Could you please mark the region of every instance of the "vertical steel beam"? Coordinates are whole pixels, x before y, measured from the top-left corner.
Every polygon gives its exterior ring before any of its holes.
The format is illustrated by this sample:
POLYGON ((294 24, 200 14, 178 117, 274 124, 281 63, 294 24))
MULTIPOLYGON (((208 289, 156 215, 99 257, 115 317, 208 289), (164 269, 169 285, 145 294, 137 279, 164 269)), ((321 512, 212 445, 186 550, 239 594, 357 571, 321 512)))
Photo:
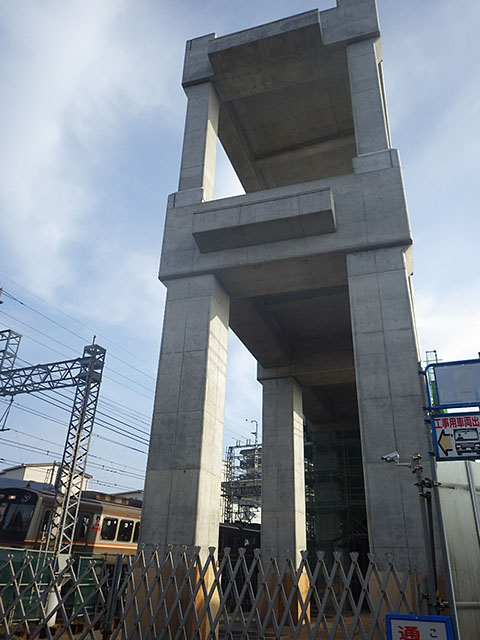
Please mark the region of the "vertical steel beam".
POLYGON ((16 358, 20 342, 22 336, 10 329, 6 330, 0 331, 0 371, 5 370, 10 370, 14 368, 16 358))
POLYGON ((73 408, 67 434, 62 461, 55 485, 55 502, 50 521, 48 534, 45 543, 47 549, 53 539, 55 555, 71 553, 82 487, 86 468, 86 463, 97 404, 106 351, 102 347, 93 344, 85 347, 81 363, 81 371, 78 376, 73 408))

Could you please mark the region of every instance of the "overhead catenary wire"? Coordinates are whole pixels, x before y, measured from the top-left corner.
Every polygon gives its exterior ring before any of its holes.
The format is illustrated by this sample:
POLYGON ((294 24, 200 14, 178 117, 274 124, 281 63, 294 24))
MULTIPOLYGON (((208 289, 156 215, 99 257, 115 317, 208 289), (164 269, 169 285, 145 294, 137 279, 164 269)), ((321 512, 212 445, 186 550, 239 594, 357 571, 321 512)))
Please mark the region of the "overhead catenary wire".
MULTIPOLYGON (((55 446, 62 446, 58 444, 58 443, 41 437, 16 428, 10 427, 9 431, 23 435, 29 437, 38 441, 44 442, 48 444, 52 444, 55 446)), ((144 473, 144 469, 142 469, 121 463, 117 461, 109 460, 95 454, 89 453, 89 458, 94 458, 114 465, 118 465, 127 469, 144 473)))
MULTIPOLYGON (((3 288, 2 291, 5 296, 37 314, 76 337, 80 339, 84 343, 89 340, 85 337, 62 324, 31 306, 10 293, 3 288)), ((0 273, 0 277, 3 277, 32 295, 48 306, 75 322, 88 329, 93 333, 97 333, 95 330, 88 327, 69 314, 42 299, 42 298, 8 277, 0 273)), ((146 373, 142 370, 137 368, 130 363, 123 360, 109 351, 109 357, 113 358, 119 361, 143 375, 155 381, 155 377, 146 373)), ((50 339, 55 341, 69 349, 77 351, 70 346, 60 342, 54 338, 25 323, 21 320, 17 320, 50 339)), ((112 341, 108 338, 104 338, 130 355, 137 357, 137 355, 127 350, 123 347, 112 341)), ((225 420, 243 429, 243 425, 225 417, 225 420)), ((41 343, 37 343, 47 348, 51 348, 41 343)), ((6 315, 8 315, 4 310, 0 310, 6 315)), ((12 315, 8 317, 15 319, 12 315)), ((116 370, 110 370, 116 373, 116 370)), ((147 390, 151 389, 143 387, 147 390)), ((147 362, 143 360, 147 365, 147 362)))
MULTIPOLYGON (((3 294, 10 299, 39 315, 48 321, 61 328, 72 335, 81 340, 84 345, 89 339, 73 331, 69 328, 24 302, 11 294, 4 289, 2 289, 3 294)), ((133 369, 139 373, 150 379, 155 380, 155 377, 136 367, 130 363, 109 352, 109 357, 115 359, 133 369)))
MULTIPOLYGON (((51 336, 18 318, 9 314, 2 309, 0 309, 1 314, 25 326, 34 331, 71 351, 75 354, 78 354, 78 350, 51 336)), ((110 373, 114 374, 147 391, 151 391, 153 395, 153 389, 149 388, 142 384, 110 367, 108 369, 110 373)), ((38 341, 26 334, 22 335, 31 340, 60 355, 66 359, 72 359, 72 354, 68 355, 38 341)), ((122 384, 110 378, 114 383, 122 384)))
MULTIPOLYGON (((23 443, 13 442, 6 438, 0 437, 0 442, 4 443, 4 446, 10 446, 10 447, 25 451, 39 453, 44 456, 52 458, 55 460, 61 459, 62 455, 61 452, 34 446, 23 443)), ((113 469, 101 464, 95 463, 88 461, 88 467, 100 469, 109 473, 120 474, 123 476, 130 477, 141 480, 144 480, 144 475, 135 474, 124 470, 117 469, 113 469)), ((61 446, 60 444, 55 446, 61 446)))
MULTIPOLYGON (((124 375, 117 371, 109 368, 109 372, 119 376, 123 378, 128 381, 132 382, 141 388, 149 391, 151 390, 141 384, 134 381, 129 377, 124 375)), ((46 337, 53 340, 58 343, 67 348, 73 350, 73 348, 68 345, 59 341, 29 325, 20 320, 19 321, 45 336, 46 337)), ((225 425, 224 428, 225 432, 231 437, 235 439, 242 439, 243 436, 239 434, 225 425)), ((241 428, 243 431, 244 426, 226 417, 225 418, 225 422, 229 422, 229 423, 241 428)), ((21 304, 35 311, 33 308, 19 300, 7 292, 7 295, 21 304)), ((112 379, 108 374, 104 374, 105 378, 110 380, 115 383, 125 387, 122 382, 112 379)), ((137 390, 128 388, 132 391, 142 396, 143 397, 147 397, 150 401, 151 397, 150 396, 146 396, 137 390)), ((150 424, 150 418, 145 415, 145 424, 149 426, 150 424)), ((40 342, 36 341, 39 345, 40 344, 46 348, 51 349, 51 347, 40 342)), ((64 357, 69 357, 64 354, 54 349, 55 353, 58 353, 64 357)), ((68 330, 68 329, 64 327, 60 323, 54 322, 56 324, 68 330)), ((78 334, 71 332, 78 337, 84 338, 78 334)), ((43 316, 49 319, 47 315, 39 313, 43 316)), ((3 314, 8 315, 2 310, 0 310, 3 314)), ((102 397, 98 402, 103 402, 102 397)), ((29 336, 25 336, 31 339, 33 339, 29 336)), ((13 316, 9 316, 14 320, 13 316)), ((109 354, 110 357, 113 354, 109 354)))
MULTIPOLYGON (((99 410, 96 412, 104 418, 97 418, 96 422, 106 428, 110 427, 111 429, 116 427, 122 431, 118 431, 123 437, 127 437, 125 430, 117 425, 113 425, 109 420, 113 421, 127 427, 132 427, 135 431, 134 439, 139 443, 148 444, 147 440, 138 439, 138 433, 149 436, 150 432, 149 428, 151 423, 149 415, 137 413, 141 418, 136 418, 131 412, 129 408, 125 407, 123 412, 127 415, 129 422, 126 422, 118 417, 112 416, 107 412, 99 410), (132 425, 132 421, 142 424, 144 427, 148 427, 148 431, 144 430, 136 424, 132 425)), ((40 331, 24 322, 20 320, 19 321, 48 338, 51 339, 70 350, 73 348, 40 331)), ((226 425, 224 427, 226 434, 229 437, 236 439, 242 439, 242 436, 226 425)), ((43 343, 35 341, 45 347, 67 358, 66 354, 62 353, 43 343)), ((119 372, 109 369, 115 374, 129 381, 133 381, 127 376, 125 376, 119 372)), ((243 426, 226 417, 224 422, 228 422, 243 429, 243 426)), ((151 396, 146 396, 135 389, 128 388, 132 391, 151 400, 151 396)), ((14 299, 28 308, 30 307, 10 294, 8 294, 10 298, 14 299)), ((133 382, 148 391, 148 388, 134 381, 133 382)), ((116 411, 110 406, 107 410, 111 413, 116 411)), ((114 384, 119 384, 123 386, 121 382, 117 380, 113 380, 114 384)), ((103 404, 104 400, 100 397, 99 404, 103 404)), ((108 375, 104 375, 107 379, 111 379, 108 375)), ((43 397, 37 396, 40 399, 45 401, 43 397)), ((63 328, 64 328, 60 323, 56 323, 63 328)), ((78 337, 82 336, 73 332, 78 337)), ((17 319, 5 313, 7 316, 17 319)), ((116 413, 123 413, 121 410, 116 413)), ((52 392, 62 395, 58 392, 52 392)), ((46 314, 39 313, 43 316, 46 314)), ((116 401, 109 401, 114 403, 116 401)), ((121 407, 120 403, 117 404, 121 407)))
MULTIPOLYGON (((115 384, 119 385, 138 395, 147 399, 151 401, 153 396, 149 396, 137 390, 132 388, 126 384, 112 378, 109 375, 103 374, 103 377, 111 381, 115 384)), ((23 333, 22 336, 31 340, 36 343, 61 356, 66 359, 70 359, 67 355, 29 336, 23 333)), ((6 328, 10 328, 4 323, 3 323, 6 328)), ((123 375, 118 373, 114 371, 118 375, 123 375)))
POLYGON ((99 337, 109 342, 113 345, 129 355, 141 361, 150 366, 151 364, 136 354, 131 352, 121 345, 106 337, 59 308, 43 299, 37 294, 28 289, 11 278, 1 273, 0 277, 5 279, 21 289, 25 291, 42 302, 44 304, 81 326, 89 330, 92 335, 95 334, 99 337))
MULTIPOLYGON (((118 427, 110 422, 96 417, 95 422, 96 426, 100 427, 113 432, 120 436, 128 438, 140 444, 148 445, 149 441, 145 438, 139 437, 127 431, 121 427, 118 427)), ((27 412, 36 414, 46 419, 51 419, 50 416, 34 410, 23 405, 17 402, 14 406, 15 408, 19 408, 27 412)), ((51 405, 70 412, 70 409, 64 406, 57 404, 42 396, 38 396, 38 399, 51 405)), ((66 422, 57 419, 55 420, 52 418, 55 422, 67 426, 66 422)), ((0 400, 5 403, 5 400, 1 399, 0 400)))
POLYGON ((114 483, 115 484, 108 483, 101 481, 97 481, 93 479, 89 483, 104 486, 108 486, 106 487, 121 489, 134 492, 139 491, 139 489, 125 486, 114 483))
MULTIPOLYGON (((123 489, 129 491, 139 491, 138 487, 136 488, 123 486, 123 485, 107 483, 102 481, 92 479, 89 482, 89 484, 97 484, 97 485, 123 489)), ((24 464, 22 461, 10 459, 8 458, 0 457, 0 463, 19 464, 24 464)))
MULTIPOLYGON (((46 420, 52 423, 66 428, 67 424, 66 422, 45 414, 37 410, 26 407, 17 403, 14 406, 22 411, 26 412, 46 420)), ((127 449, 147 455, 145 454, 149 453, 145 450, 137 448, 130 444, 125 444, 98 434, 93 433, 91 436, 127 449)), ((6 403, 4 399, 0 398, 0 402, 6 403)))

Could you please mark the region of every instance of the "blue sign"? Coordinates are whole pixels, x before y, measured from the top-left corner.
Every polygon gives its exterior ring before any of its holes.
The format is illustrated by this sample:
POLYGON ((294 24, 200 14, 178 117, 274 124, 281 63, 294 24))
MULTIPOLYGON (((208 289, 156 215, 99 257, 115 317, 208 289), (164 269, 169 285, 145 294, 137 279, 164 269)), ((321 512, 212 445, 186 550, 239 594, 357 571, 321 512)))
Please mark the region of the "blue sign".
POLYGON ((451 618, 444 616, 414 615, 397 614, 386 614, 386 628, 387 640, 454 640, 451 618))
POLYGON ((434 375, 433 388, 428 384, 429 406, 430 409, 439 408, 462 408, 480 406, 480 359, 475 360, 469 360, 452 362, 431 364, 426 367, 427 379, 428 381, 428 370, 431 369, 434 375))

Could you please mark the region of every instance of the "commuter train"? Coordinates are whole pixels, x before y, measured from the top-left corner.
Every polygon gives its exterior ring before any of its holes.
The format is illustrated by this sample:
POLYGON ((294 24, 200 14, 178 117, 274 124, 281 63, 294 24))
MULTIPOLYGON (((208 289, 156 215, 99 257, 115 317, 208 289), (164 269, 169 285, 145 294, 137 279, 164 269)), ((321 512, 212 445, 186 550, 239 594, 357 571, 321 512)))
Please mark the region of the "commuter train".
MULTIPOLYGON (((94 491, 83 491, 81 498, 73 544, 73 552, 86 555, 135 554, 139 536, 142 501, 137 499, 115 496, 94 491)), ((0 487, 0 547, 40 549, 45 540, 48 524, 54 501, 54 495, 51 487, 35 488, 27 485, 22 487, 0 487)), ((219 551, 222 555, 224 547, 230 547, 234 555, 240 547, 246 547, 249 553, 253 554, 253 549, 260 547, 260 526, 253 524, 220 524, 219 551)))
MULTIPOLYGON (((85 554, 135 553, 139 532, 141 509, 142 504, 140 500, 109 495, 93 491, 83 491, 74 536, 73 551, 85 554)), ((0 546, 8 547, 40 549, 45 540, 50 516, 54 502, 54 495, 51 489, 33 489, 27 486, 0 488, 0 546)))

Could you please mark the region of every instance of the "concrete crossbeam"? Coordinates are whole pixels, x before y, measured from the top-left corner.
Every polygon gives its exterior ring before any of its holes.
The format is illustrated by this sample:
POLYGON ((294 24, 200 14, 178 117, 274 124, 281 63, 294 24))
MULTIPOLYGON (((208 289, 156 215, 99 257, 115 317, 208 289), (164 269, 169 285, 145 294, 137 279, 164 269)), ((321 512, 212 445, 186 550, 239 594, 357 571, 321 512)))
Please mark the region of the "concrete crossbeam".
POLYGON ((334 205, 331 190, 327 189, 275 199, 252 201, 242 206, 229 209, 211 209, 193 217, 193 236, 201 252, 215 251, 256 245, 270 242, 331 233, 335 231, 334 205))

